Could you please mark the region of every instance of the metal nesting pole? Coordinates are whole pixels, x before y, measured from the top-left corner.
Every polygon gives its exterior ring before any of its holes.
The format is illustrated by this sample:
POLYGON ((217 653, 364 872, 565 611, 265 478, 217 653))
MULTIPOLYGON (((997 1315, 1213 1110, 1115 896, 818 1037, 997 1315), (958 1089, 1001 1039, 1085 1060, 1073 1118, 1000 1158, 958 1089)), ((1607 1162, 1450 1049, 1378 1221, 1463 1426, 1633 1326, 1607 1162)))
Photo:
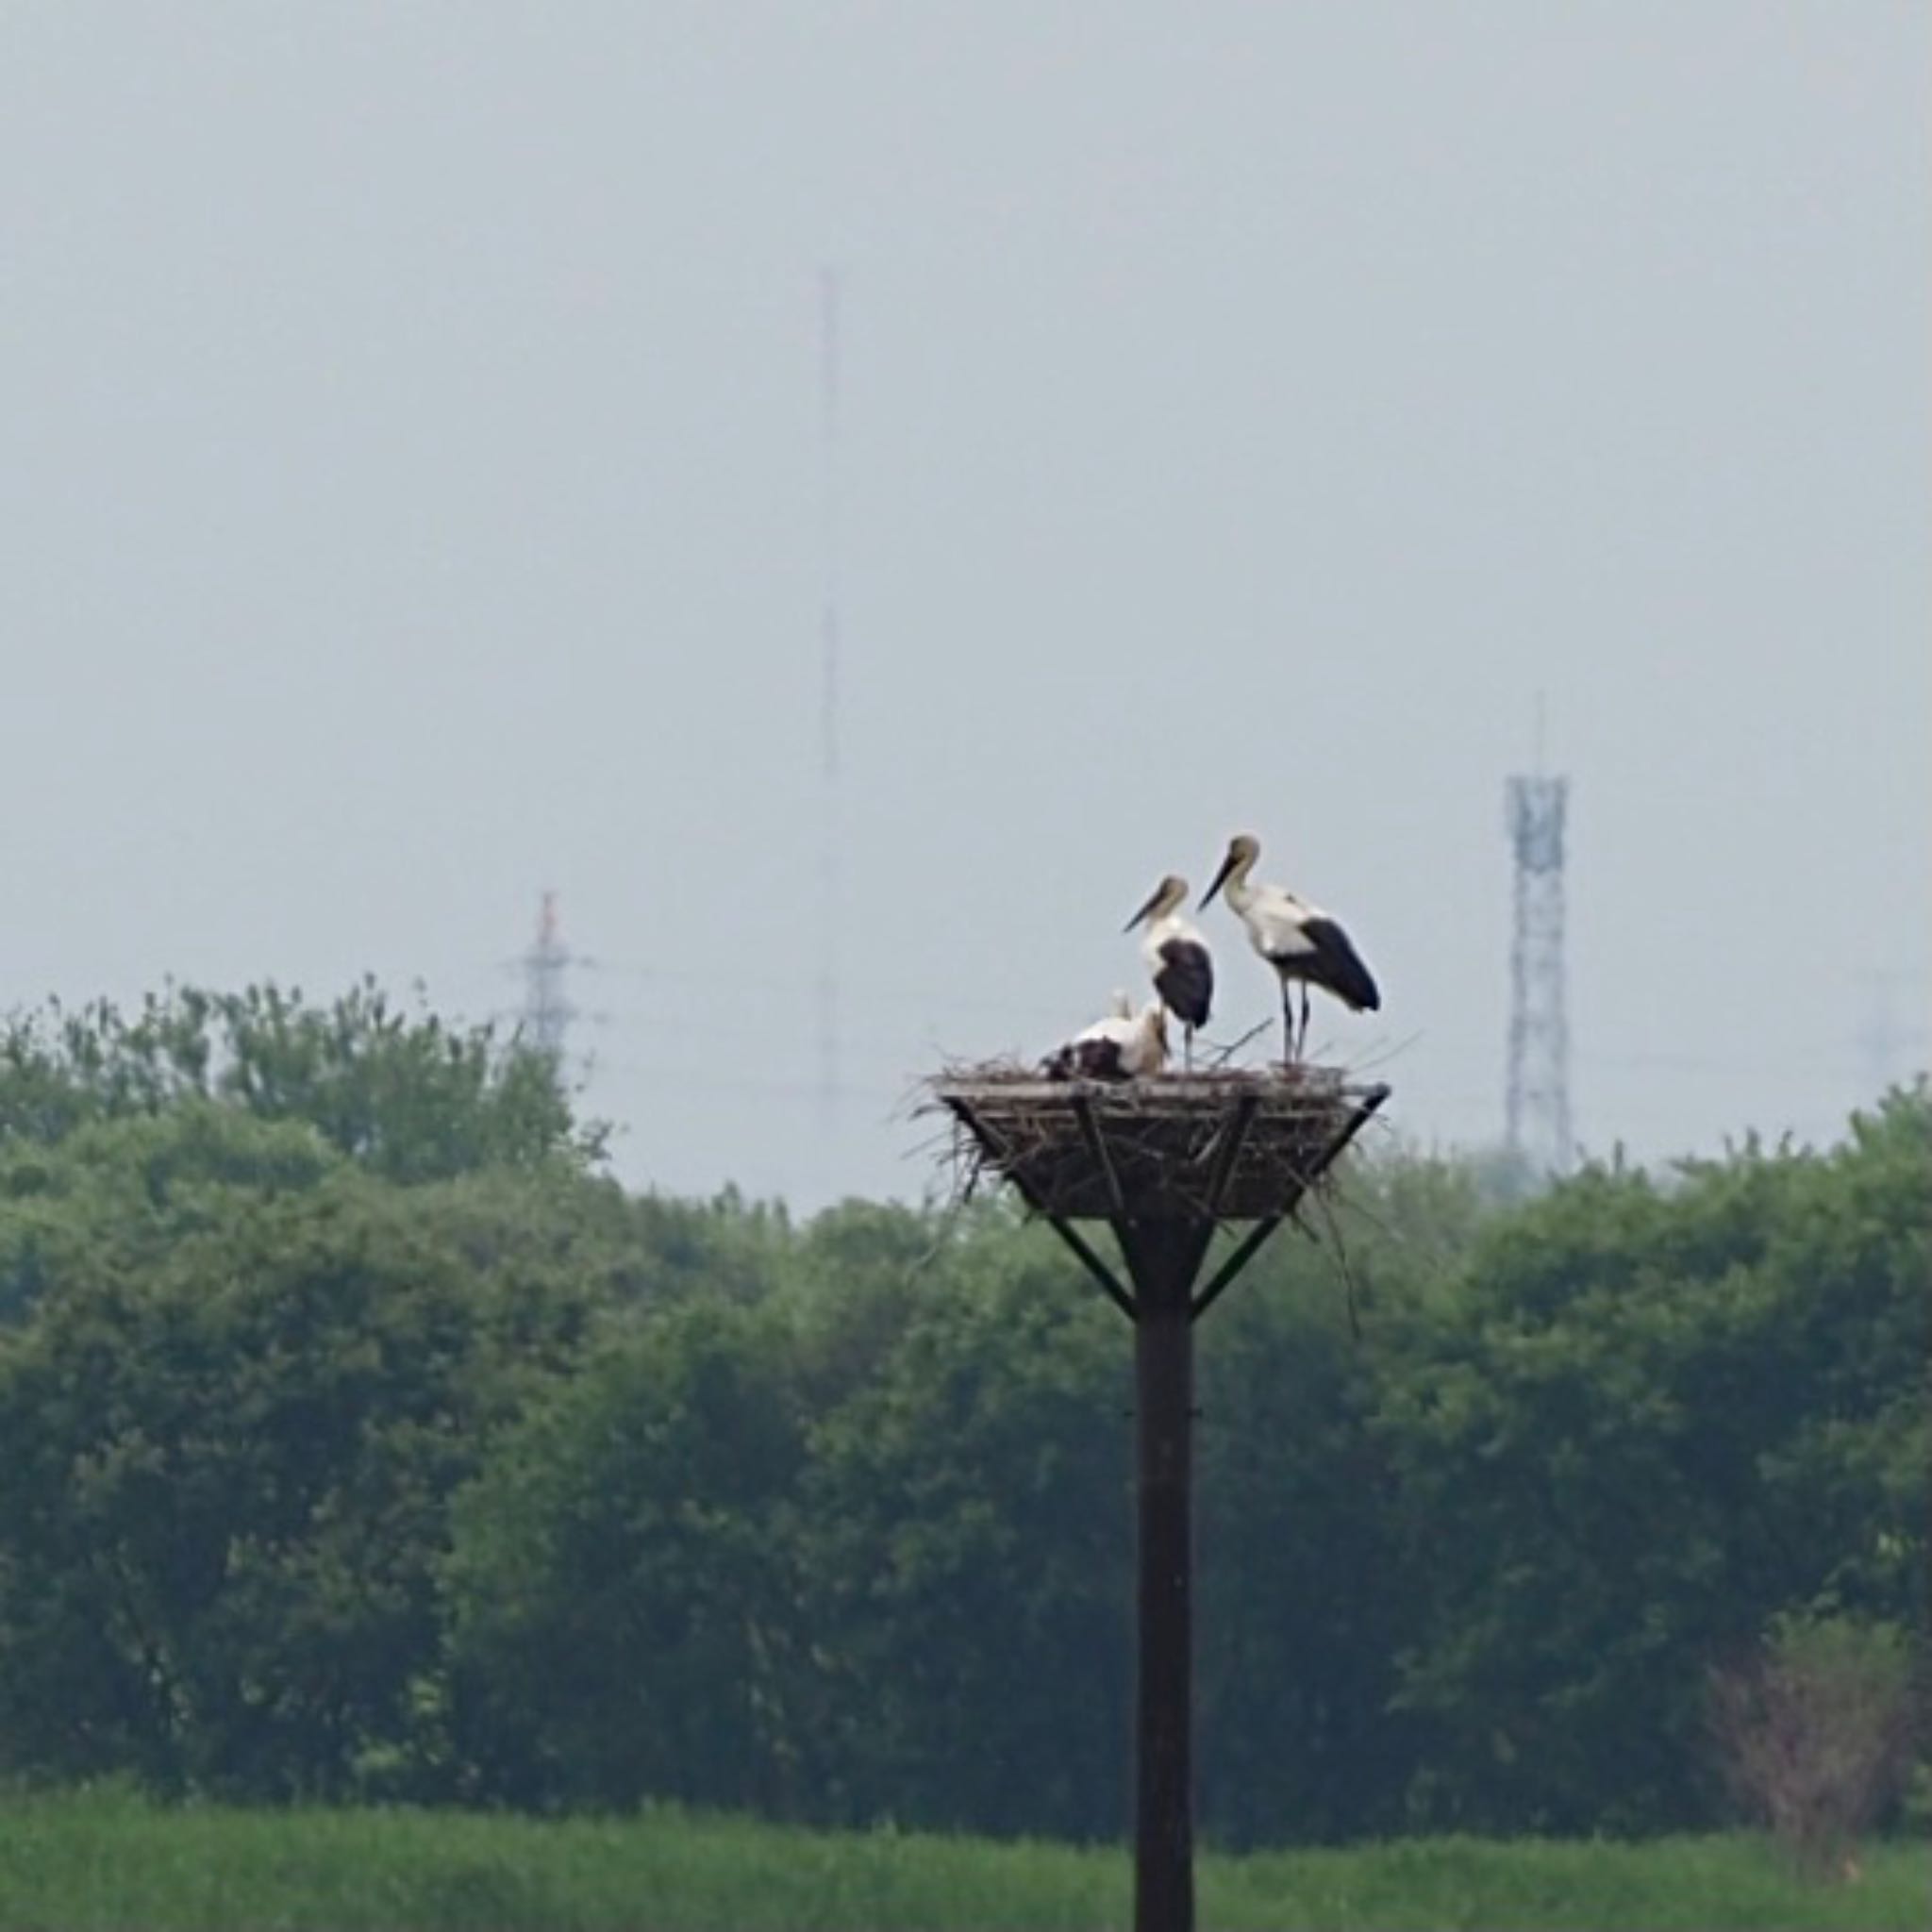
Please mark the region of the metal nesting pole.
POLYGON ((1135 1932, 1191 1932, 1194 1924, 1192 1714, 1192 1325, 1239 1275, 1388 1096, 1387 1087, 1347 1088, 1336 1074, 1295 1080, 1277 1075, 1182 1076, 1119 1089, 1005 1077, 942 1079, 935 1089, 985 1163, 1013 1185, 1030 1208, 1049 1224, 1135 1328, 1138 1619, 1135 1932), (1079 1220, 1106 1220, 1113 1230, 1132 1292, 1073 1225, 1079 1220), (1202 1288, 1195 1287, 1216 1229, 1235 1220, 1253 1224, 1202 1288))
POLYGON ((1162 1932, 1192 1925, 1192 1543, 1191 1525, 1193 1372, 1191 1292, 1213 1224, 1122 1224, 1118 1232, 1135 1291, 1138 1624, 1136 1805, 1136 1932, 1162 1932))

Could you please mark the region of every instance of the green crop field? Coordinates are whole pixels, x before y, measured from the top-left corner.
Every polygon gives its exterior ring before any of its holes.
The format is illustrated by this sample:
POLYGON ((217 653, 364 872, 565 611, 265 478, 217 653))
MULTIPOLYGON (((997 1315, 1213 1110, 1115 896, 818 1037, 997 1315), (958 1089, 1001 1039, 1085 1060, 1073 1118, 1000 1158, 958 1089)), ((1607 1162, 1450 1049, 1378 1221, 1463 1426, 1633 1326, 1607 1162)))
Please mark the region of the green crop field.
MULTIPOLYGON (((602 1928, 1111 1927, 1128 1921, 1128 1862, 1123 1852, 890 1833, 825 1835, 661 1810, 627 1820, 547 1822, 468 1814, 363 1810, 249 1811, 160 1807, 120 1792, 10 1799, 0 1812, 0 1927, 6 1932, 89 1932, 89 1928, 364 1928, 602 1932, 602 1928)), ((1299 1928, 1644 1928, 1644 1932, 1923 1927, 1928 1919, 1928 1868, 1924 1846, 1871 1847, 1857 1883, 1822 1890, 1794 1884, 1765 1844, 1740 1835, 1631 1845, 1437 1839, 1358 1848, 1203 1858, 1202 1918, 1206 1927, 1299 1928)))

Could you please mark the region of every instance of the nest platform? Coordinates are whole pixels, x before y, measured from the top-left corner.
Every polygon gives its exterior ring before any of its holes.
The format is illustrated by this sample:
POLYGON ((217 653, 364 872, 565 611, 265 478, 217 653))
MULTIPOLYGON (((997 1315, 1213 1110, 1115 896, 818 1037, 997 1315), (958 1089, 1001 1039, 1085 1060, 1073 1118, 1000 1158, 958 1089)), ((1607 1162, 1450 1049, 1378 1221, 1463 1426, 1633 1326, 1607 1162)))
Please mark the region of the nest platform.
POLYGON ((1122 1082, 1046 1080, 1035 1070, 994 1065, 951 1069, 931 1082, 932 1096, 953 1117, 955 1164, 969 1187, 989 1171, 1010 1183, 1031 1209, 1058 1223, 1084 1220, 1202 1223, 1276 1220, 1291 1214, 1389 1095, 1387 1085, 1353 1082, 1339 1069, 1299 1065, 1257 1070, 1174 1073, 1122 1082))

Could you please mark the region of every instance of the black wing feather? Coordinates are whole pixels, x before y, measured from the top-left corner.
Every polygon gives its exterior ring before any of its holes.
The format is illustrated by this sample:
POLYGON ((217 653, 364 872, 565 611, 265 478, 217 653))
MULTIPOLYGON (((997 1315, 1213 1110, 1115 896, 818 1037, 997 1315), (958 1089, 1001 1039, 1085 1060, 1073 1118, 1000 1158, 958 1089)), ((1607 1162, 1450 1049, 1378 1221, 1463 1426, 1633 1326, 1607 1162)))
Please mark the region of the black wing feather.
POLYGON ((1301 927, 1312 949, 1284 962, 1294 975, 1331 992, 1356 1010, 1379 1011, 1380 1000, 1377 984, 1343 928, 1332 919, 1321 917, 1304 921, 1301 927))
POLYGON ((1198 1029, 1208 1023, 1213 989, 1212 958, 1205 946, 1185 939, 1170 939, 1160 949, 1161 965, 1154 975, 1154 987, 1165 1005, 1184 1024, 1198 1029))

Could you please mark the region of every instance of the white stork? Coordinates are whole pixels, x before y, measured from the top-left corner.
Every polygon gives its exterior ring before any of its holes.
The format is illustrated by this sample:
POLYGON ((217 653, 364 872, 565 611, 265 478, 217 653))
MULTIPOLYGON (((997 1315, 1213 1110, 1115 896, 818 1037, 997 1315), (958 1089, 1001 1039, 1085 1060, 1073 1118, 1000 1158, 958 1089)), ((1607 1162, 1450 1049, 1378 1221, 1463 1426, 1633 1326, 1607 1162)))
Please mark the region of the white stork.
POLYGON ((1042 1072, 1050 1081, 1081 1078, 1121 1081, 1160 1073, 1168 1058, 1164 1008, 1159 1001, 1151 1001, 1136 1015, 1124 991, 1113 993, 1109 1016, 1091 1024, 1058 1049, 1042 1062, 1042 1072))
POLYGON ((1186 880, 1168 874, 1125 926, 1127 932, 1145 922, 1148 928, 1141 948, 1159 998, 1183 1027, 1185 1065, 1191 1066, 1191 1041, 1196 1029, 1208 1024, 1213 990, 1212 956, 1200 932, 1181 916, 1180 910, 1189 893, 1186 880))
POLYGON ((1231 839, 1224 860, 1200 903, 1204 908, 1225 887, 1225 898, 1244 924, 1254 948, 1279 976, 1283 1002, 1286 1059, 1296 1058, 1296 1035, 1291 990, 1297 982, 1301 989, 1300 1040, 1305 1049, 1309 1012, 1309 986, 1319 986, 1357 1011, 1380 1009, 1378 986, 1341 925, 1325 912, 1276 885, 1248 883, 1259 848, 1254 837, 1243 834, 1231 839))

